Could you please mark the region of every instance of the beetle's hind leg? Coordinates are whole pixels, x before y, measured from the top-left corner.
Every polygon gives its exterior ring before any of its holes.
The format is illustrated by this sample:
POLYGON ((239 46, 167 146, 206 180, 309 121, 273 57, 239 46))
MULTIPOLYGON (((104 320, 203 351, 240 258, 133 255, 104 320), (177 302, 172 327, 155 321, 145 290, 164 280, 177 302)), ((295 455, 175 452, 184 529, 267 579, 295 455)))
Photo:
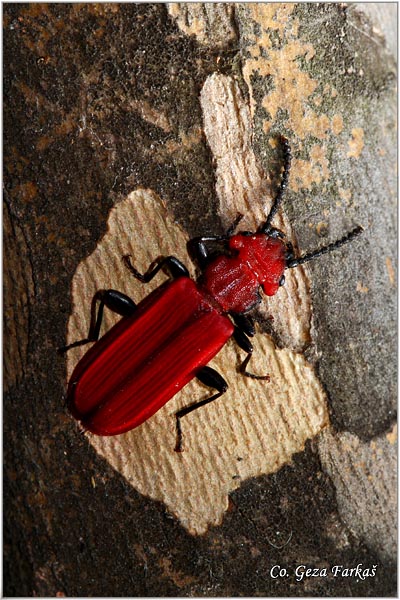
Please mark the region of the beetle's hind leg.
POLYGON ((100 290, 93 296, 91 307, 91 318, 89 330, 87 338, 74 342, 66 346, 59 348, 58 351, 61 354, 75 347, 83 345, 98 340, 105 306, 114 312, 122 316, 129 316, 133 314, 137 307, 136 303, 130 298, 121 292, 110 289, 108 290, 100 290), (99 301, 98 308, 96 307, 99 301))
POLYGON ((233 336, 236 342, 240 348, 247 352, 247 356, 241 364, 239 368, 239 372, 248 377, 259 380, 263 380, 270 381, 270 375, 256 375, 247 371, 246 369, 249 362, 252 356, 253 350, 253 346, 246 334, 243 330, 236 326, 235 328, 233 336))
POLYGON ((200 369, 196 374, 197 379, 206 386, 216 389, 217 393, 208 398, 196 402, 181 409, 175 413, 176 419, 176 426, 177 440, 175 448, 175 452, 183 452, 182 443, 183 436, 180 419, 195 410, 210 403, 223 395, 228 388, 228 385, 224 378, 216 371, 210 367, 206 366, 200 369))

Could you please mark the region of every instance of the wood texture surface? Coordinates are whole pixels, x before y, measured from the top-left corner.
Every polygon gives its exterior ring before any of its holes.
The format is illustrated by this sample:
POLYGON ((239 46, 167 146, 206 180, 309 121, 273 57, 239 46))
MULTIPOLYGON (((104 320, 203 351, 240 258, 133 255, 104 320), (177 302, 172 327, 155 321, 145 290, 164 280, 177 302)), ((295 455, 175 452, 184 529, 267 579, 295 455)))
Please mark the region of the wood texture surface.
MULTIPOLYGON (((209 363, 229 381, 230 389, 220 400, 186 417, 182 423, 185 439, 183 454, 175 453, 175 411, 209 394, 207 389, 195 382, 188 385, 147 422, 137 429, 117 437, 101 437, 88 434, 88 439, 97 451, 141 493, 154 499, 163 501, 169 509, 191 533, 204 533, 209 526, 220 523, 228 506, 228 494, 248 478, 273 472, 290 461, 292 455, 302 450, 307 439, 316 435, 328 422, 326 397, 314 372, 301 355, 288 350, 276 348, 269 337, 260 333, 255 340, 255 351, 251 363, 252 372, 270 375, 271 383, 244 378, 236 373, 235 366, 240 364, 242 354, 232 341, 209 363)), ((108 231, 95 250, 78 268, 72 283, 72 294, 75 308, 69 322, 68 342, 84 338, 88 331, 90 315, 87 299, 93 297, 96 290, 108 287, 120 290, 139 301, 166 279, 161 275, 146 286, 132 280, 121 260, 121 255, 130 254, 137 268, 143 272, 156 256, 175 255, 182 259, 187 240, 182 231, 172 223, 159 198, 149 190, 137 190, 112 209, 108 223, 108 231), (152 241, 144 246, 142 237, 132 236, 133 231, 151 231, 152 241)), ((86 347, 78 347, 68 354, 68 372, 70 376, 79 357, 85 353, 86 347)), ((106 313, 104 327, 105 331, 118 320, 118 316, 106 313)), ((287 306, 284 314, 289 317, 287 306)))

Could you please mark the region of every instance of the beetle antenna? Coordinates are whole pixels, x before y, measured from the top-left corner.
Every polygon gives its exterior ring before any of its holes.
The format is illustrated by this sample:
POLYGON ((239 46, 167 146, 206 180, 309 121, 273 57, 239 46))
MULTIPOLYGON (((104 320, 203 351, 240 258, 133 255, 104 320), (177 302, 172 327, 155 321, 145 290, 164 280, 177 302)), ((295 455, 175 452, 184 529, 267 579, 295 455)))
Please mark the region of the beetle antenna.
POLYGON ((342 238, 332 243, 317 250, 299 257, 295 257, 288 260, 286 266, 288 268, 293 268, 317 258, 322 255, 330 252, 334 250, 351 241, 363 232, 363 228, 359 226, 342 238))
POLYGON ((259 232, 267 234, 271 231, 271 223, 277 212, 283 199, 283 195, 288 184, 289 175, 290 171, 291 159, 291 150, 288 139, 281 135, 281 140, 283 151, 283 171, 280 185, 277 193, 267 218, 266 222, 260 227, 259 232))

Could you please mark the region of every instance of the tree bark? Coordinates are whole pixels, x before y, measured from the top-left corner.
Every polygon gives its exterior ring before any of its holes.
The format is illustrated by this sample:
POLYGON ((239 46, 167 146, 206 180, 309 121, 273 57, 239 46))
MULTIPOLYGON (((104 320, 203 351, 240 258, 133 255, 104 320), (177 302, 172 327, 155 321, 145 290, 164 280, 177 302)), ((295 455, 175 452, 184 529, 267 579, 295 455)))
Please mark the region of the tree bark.
POLYGON ((4 220, 4 356, 5 596, 388 596, 396 594, 396 233, 396 63, 395 4, 176 3, 172 4, 9 4, 4 7, 4 220), (110 440, 82 434, 64 405, 67 380, 80 352, 59 358, 57 348, 86 334, 91 296, 97 287, 116 287, 139 299, 150 291, 131 282, 120 261, 121 253, 133 253, 140 271, 158 254, 175 253, 188 264, 184 243, 193 236, 222 234, 240 211, 244 213, 243 228, 254 230, 267 214, 279 182, 282 159, 279 136, 289 139, 293 156, 290 183, 276 224, 302 254, 338 239, 359 224, 365 231, 355 242, 288 274, 285 288, 255 311, 258 333, 254 370, 271 373, 271 384, 243 383, 234 368, 241 357, 232 344, 215 360, 231 385, 226 400, 200 412, 187 428, 187 449, 180 459, 173 451, 174 410, 205 391, 194 383, 142 428, 110 440), (295 575, 299 565, 319 569, 316 577, 295 575), (288 571, 277 578, 274 564, 288 571), (362 573, 343 571, 361 565, 362 573))

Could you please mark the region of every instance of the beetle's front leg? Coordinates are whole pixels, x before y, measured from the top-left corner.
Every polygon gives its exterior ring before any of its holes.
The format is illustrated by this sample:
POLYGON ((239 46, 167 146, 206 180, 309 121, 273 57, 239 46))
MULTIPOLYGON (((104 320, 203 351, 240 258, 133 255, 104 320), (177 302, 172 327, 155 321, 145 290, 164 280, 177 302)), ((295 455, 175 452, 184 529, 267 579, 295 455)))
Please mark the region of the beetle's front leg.
POLYGON ((236 342, 240 348, 247 352, 247 356, 241 364, 239 368, 239 372, 248 377, 259 380, 263 380, 270 381, 270 375, 257 375, 250 373, 246 370, 248 364, 252 356, 253 350, 252 344, 245 333, 239 327, 235 327, 235 330, 233 336, 236 342))
POLYGON ((146 272, 142 274, 133 266, 130 260, 130 255, 126 255, 122 257, 122 259, 125 265, 134 276, 137 279, 143 283, 147 283, 153 279, 160 270, 165 270, 174 279, 181 277, 189 277, 189 273, 187 269, 180 260, 173 256, 161 257, 152 262, 146 272))
POLYGON ((196 374, 197 379, 206 386, 216 389, 217 393, 208 398, 201 400, 181 409, 175 414, 176 418, 176 424, 177 440, 175 448, 175 452, 183 452, 182 443, 182 439, 183 437, 180 419, 184 416, 201 407, 206 405, 220 397, 226 392, 228 385, 224 378, 216 371, 210 367, 204 366, 196 374))
POLYGON ((137 306, 133 300, 121 292, 110 289, 108 290, 100 290, 93 296, 91 307, 91 318, 89 330, 87 338, 74 342, 58 349, 58 353, 64 353, 72 348, 86 344, 98 340, 105 306, 114 312, 122 316, 129 316, 133 314, 137 306), (99 307, 96 306, 99 301, 99 307))
POLYGON ((187 246, 190 257, 195 260, 198 265, 200 269, 204 269, 207 265, 211 258, 213 253, 207 246, 207 242, 225 242, 226 238, 222 236, 203 236, 194 238, 189 241, 187 246))
POLYGON ((188 242, 188 248, 190 256, 197 262, 201 269, 205 267, 213 254, 207 246, 207 242, 216 243, 226 243, 234 232, 237 226, 244 216, 240 213, 239 212, 224 236, 204 236, 193 238, 188 242))

